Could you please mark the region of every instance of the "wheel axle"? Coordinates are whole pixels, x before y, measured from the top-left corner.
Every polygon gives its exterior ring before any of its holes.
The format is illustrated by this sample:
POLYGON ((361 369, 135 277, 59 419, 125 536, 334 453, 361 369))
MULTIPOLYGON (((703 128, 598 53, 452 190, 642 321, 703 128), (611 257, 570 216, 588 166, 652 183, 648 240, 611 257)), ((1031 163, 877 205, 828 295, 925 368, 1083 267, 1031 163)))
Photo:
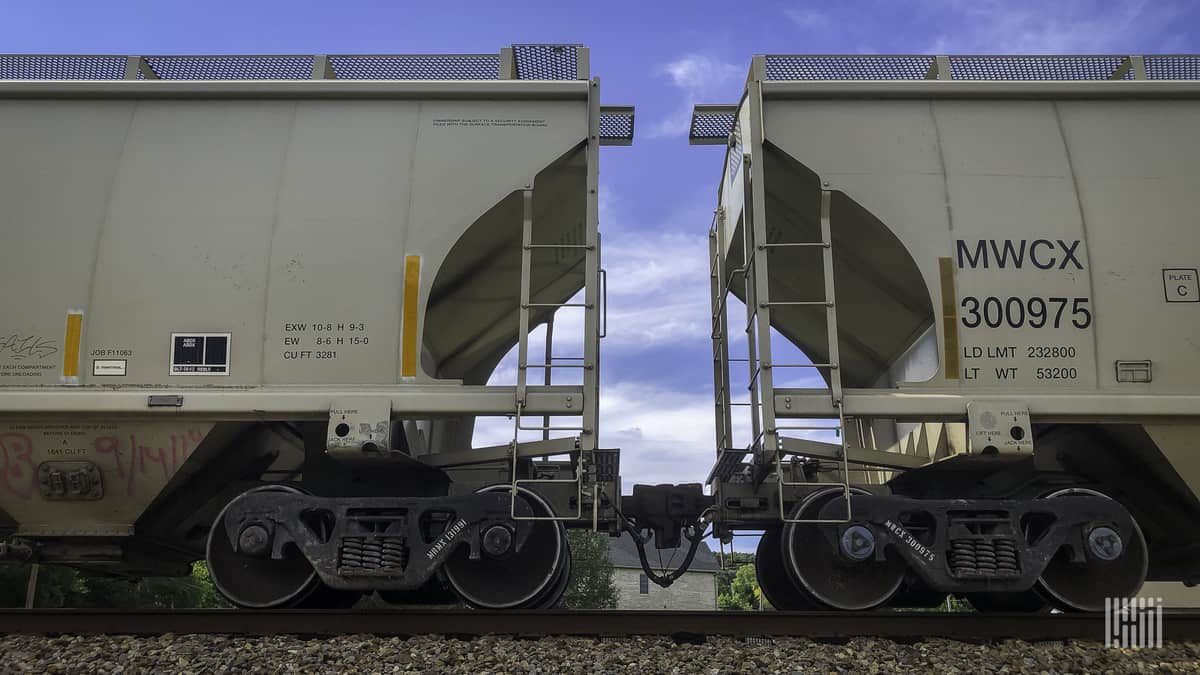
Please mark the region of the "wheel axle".
POLYGON ((238 552, 257 557, 264 557, 270 553, 270 534, 264 526, 257 524, 253 524, 244 528, 239 535, 238 542, 238 552))
POLYGON ((1121 556, 1124 548, 1122 539, 1115 529, 1105 526, 1100 526, 1091 529, 1087 536, 1088 552, 1097 559, 1105 561, 1113 561, 1121 556))
POLYGON ((876 546, 874 533, 868 528, 861 525, 851 525, 845 529, 840 539, 841 551, 848 559, 861 562, 871 558, 874 554, 876 546))

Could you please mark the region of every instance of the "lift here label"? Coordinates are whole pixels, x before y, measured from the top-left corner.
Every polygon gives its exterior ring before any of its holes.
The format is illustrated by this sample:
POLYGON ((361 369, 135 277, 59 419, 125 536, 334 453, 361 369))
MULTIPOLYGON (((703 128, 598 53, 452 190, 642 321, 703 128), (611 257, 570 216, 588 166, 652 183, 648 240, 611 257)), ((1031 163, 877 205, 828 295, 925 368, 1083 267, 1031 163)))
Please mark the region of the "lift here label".
POLYGON ((966 383, 1008 385, 1094 384, 1092 329, 1096 319, 1091 293, 1085 244, 1081 239, 1055 236, 1005 238, 956 239, 953 262, 956 288, 959 376, 966 383))

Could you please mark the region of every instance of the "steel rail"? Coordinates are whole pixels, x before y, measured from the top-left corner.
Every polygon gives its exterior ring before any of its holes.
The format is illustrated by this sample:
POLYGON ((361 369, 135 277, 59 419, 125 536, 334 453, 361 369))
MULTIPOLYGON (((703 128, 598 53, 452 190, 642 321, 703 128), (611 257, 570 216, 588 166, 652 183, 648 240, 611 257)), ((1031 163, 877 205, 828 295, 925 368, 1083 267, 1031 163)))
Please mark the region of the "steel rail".
MULTIPOLYGON (((865 636, 907 640, 935 637, 974 640, 1105 640, 1105 617, 1101 614, 975 614, 932 612, 868 612, 862 613, 796 612, 557 611, 383 610, 285 610, 263 611, 223 610, 172 610, 0 609, 0 634, 128 634, 132 635, 195 634, 273 635, 288 634, 323 636, 345 634, 478 636, 492 634, 528 636, 543 635, 602 636, 663 635, 679 637, 718 635, 729 636, 791 636, 822 640, 834 640, 865 636)), ((1164 611, 1162 626, 1164 641, 1200 641, 1200 610, 1164 611)))

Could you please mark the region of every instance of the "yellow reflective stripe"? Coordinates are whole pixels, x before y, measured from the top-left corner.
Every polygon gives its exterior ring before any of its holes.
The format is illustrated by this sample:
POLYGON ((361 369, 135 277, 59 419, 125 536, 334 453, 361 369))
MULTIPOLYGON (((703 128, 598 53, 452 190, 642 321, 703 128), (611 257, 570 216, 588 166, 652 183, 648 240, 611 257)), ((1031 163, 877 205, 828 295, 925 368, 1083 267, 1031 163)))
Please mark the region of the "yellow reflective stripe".
POLYGON ((958 305, 956 295, 953 258, 948 257, 939 257, 939 263, 944 341, 943 361, 945 379, 960 380, 959 343, 958 325, 959 321, 957 311, 958 305))
POLYGON ((417 341, 418 299, 420 272, 420 256, 406 256, 405 263, 404 296, 403 300, 401 362, 401 377, 415 377, 417 369, 417 341))
POLYGON ((83 313, 69 312, 66 316, 66 331, 65 329, 62 376, 67 377, 78 377, 83 313))

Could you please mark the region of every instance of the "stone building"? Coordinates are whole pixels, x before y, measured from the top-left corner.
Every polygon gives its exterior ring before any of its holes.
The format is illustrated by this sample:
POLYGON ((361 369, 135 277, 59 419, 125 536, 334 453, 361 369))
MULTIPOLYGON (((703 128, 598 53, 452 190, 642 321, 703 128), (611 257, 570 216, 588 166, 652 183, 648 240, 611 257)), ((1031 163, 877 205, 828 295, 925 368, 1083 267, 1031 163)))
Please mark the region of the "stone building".
MULTIPOLYGON (((635 543, 626 532, 621 537, 608 540, 609 559, 614 568, 614 582, 619 592, 618 609, 717 610, 717 574, 719 564, 713 552, 702 542, 688 571, 666 589, 651 582, 643 572, 635 543)), ((674 570, 686 557, 687 548, 656 550, 652 542, 647 544, 647 556, 653 570, 663 566, 674 570)))

